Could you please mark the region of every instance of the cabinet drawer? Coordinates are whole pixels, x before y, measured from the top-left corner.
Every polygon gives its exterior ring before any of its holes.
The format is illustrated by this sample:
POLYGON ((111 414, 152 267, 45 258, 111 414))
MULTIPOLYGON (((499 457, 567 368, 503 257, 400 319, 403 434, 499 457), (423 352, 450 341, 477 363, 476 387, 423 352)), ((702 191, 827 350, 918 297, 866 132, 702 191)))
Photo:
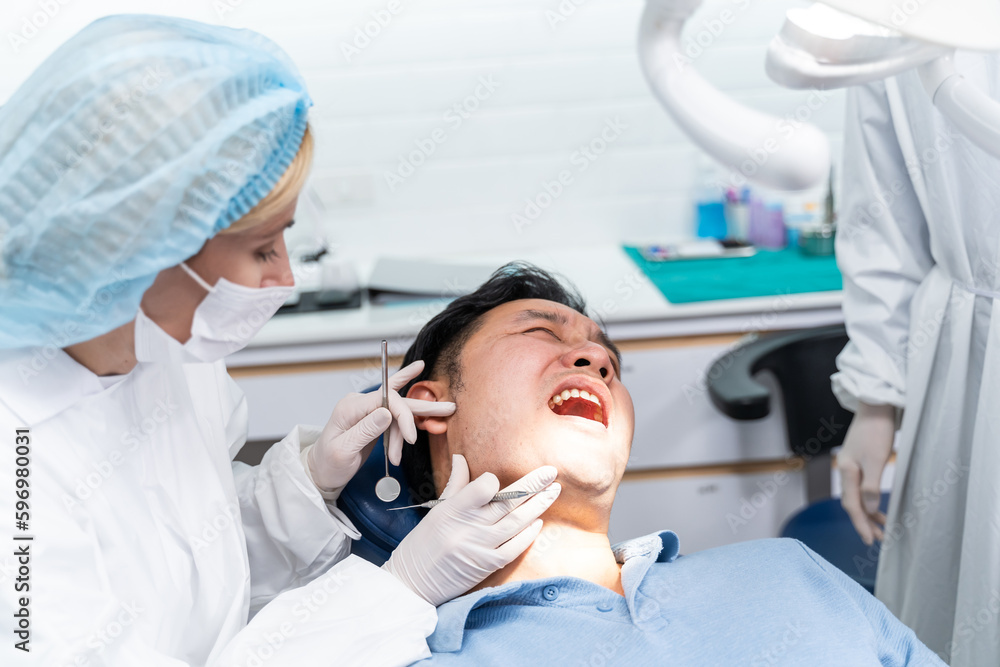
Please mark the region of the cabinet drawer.
POLYGON ((804 475, 801 470, 789 470, 777 462, 773 471, 739 474, 698 475, 660 479, 624 480, 619 488, 611 516, 609 535, 612 543, 667 529, 678 533, 683 554, 736 542, 776 536, 789 516, 804 506, 806 501, 804 475))

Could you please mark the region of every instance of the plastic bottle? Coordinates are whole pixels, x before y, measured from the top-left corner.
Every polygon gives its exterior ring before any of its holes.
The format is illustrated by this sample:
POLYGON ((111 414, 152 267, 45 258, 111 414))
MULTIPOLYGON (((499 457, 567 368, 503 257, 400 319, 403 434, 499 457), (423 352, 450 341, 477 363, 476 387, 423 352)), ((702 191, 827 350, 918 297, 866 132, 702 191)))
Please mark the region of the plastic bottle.
POLYGON ((719 180, 716 176, 716 169, 710 159, 702 155, 699 164, 699 173, 695 197, 695 210, 696 232, 698 237, 724 239, 727 235, 727 227, 722 187, 719 180))
POLYGON ((729 238, 741 241, 748 241, 750 236, 749 230, 750 200, 750 193, 749 188, 745 187, 739 193, 733 188, 729 188, 726 193, 725 214, 729 238))

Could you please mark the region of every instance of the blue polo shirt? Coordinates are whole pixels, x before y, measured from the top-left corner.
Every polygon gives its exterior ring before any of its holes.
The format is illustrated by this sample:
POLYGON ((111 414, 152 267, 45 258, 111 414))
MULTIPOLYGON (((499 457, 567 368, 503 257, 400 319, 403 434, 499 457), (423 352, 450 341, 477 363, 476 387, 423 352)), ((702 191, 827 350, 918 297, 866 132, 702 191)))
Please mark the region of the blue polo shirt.
POLYGON ((626 542, 615 548, 625 597, 589 581, 570 576, 515 582, 465 595, 438 607, 438 626, 428 642, 433 655, 418 665, 669 665, 769 667, 775 665, 857 667, 861 666, 945 665, 874 597, 797 540, 769 539, 736 544, 679 557, 676 534, 666 531, 626 542))

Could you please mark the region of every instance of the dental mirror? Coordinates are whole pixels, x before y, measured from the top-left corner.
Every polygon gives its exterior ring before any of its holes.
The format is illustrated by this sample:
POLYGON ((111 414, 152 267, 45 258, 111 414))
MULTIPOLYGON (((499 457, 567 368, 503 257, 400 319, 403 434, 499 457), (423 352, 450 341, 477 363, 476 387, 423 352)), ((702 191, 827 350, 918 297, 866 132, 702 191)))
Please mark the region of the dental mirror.
MULTIPOLYGON (((400 495, 401 487, 398 481, 389 474, 388 439, 388 428, 383 438, 383 446, 385 466, 385 476, 378 481, 375 488, 376 496, 384 502, 390 502, 394 500, 400 495)), ((388 375, 387 352, 387 340, 381 340, 381 347, 382 383, 381 389, 382 397, 382 407, 388 408, 388 375)))

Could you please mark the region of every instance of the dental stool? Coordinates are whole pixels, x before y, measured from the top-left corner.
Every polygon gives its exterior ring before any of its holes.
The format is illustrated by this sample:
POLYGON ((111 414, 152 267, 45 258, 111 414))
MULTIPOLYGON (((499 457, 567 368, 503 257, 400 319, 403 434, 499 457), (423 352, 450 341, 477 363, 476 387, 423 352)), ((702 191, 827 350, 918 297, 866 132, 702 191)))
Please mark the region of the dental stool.
MULTIPOLYGON (((872 593, 879 549, 867 547, 857 534, 839 498, 830 498, 831 449, 842 444, 853 414, 841 407, 830 387, 830 377, 836 370, 835 359, 849 340, 844 325, 836 325, 760 336, 734 348, 714 362, 708 373, 708 392, 713 404, 724 414, 736 420, 761 419, 769 414, 772 397, 769 389, 754 379, 755 374, 769 370, 777 380, 783 404, 789 449, 805 460, 807 498, 810 504, 791 517, 782 529, 781 536, 798 539, 872 593), (843 426, 835 429, 828 428, 829 423, 843 426)), ((882 493, 881 510, 887 510, 889 494, 882 493)))
POLYGON ((385 474, 383 438, 380 437, 368 458, 342 492, 336 504, 350 519, 361 534, 361 538, 352 543, 351 552, 380 567, 388 558, 391 552, 408 533, 413 529, 428 510, 418 508, 405 510, 387 511, 391 507, 401 507, 419 502, 412 499, 401 467, 390 466, 390 474, 400 482, 402 489, 398 498, 388 503, 382 501, 375 495, 375 485, 385 474))

